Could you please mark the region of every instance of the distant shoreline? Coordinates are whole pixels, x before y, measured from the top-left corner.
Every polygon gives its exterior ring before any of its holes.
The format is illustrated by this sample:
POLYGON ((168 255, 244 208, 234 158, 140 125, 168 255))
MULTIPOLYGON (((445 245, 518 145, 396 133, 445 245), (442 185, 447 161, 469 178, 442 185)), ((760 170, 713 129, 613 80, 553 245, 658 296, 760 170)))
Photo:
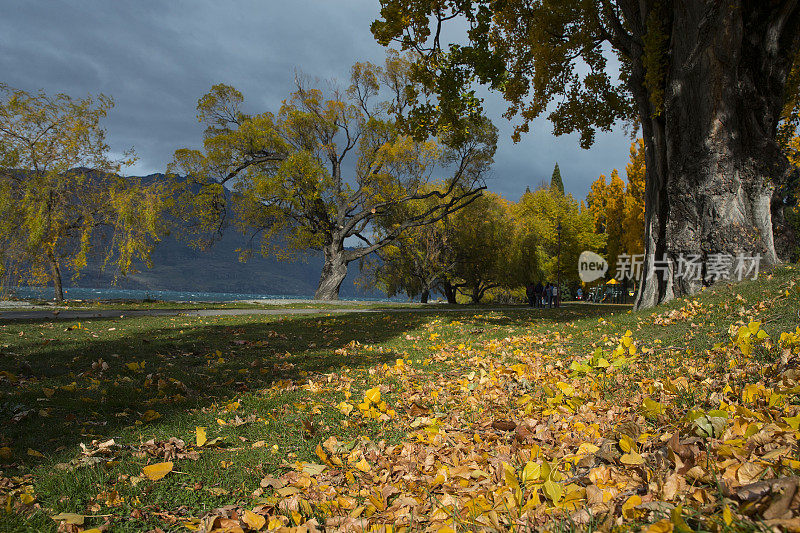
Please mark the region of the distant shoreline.
MULTIPOLYGON (((407 303, 403 301, 381 300, 358 300, 342 299, 333 301, 295 298, 268 298, 264 299, 240 300, 154 300, 165 303, 188 304, 228 304, 232 303, 271 306, 306 304, 340 304, 345 306, 352 305, 369 305, 383 302, 390 303, 407 303)), ((58 303, 52 300, 30 299, 20 299, 16 300, 0 300, 0 309, 28 308, 33 307, 45 308, 58 307, 58 303)), ((66 299, 67 303, 77 303, 84 302, 94 304, 109 304, 122 303, 140 302, 144 300, 126 299, 92 300, 76 300, 66 299)))
MULTIPOLYGON (((290 295, 248 292, 244 293, 200 291, 191 291, 103 288, 69 287, 64 290, 65 301, 96 303, 145 302, 204 303, 249 303, 259 305, 282 305, 319 303, 321 302, 305 295, 290 295)), ((14 287, 7 290, 5 294, 0 295, 0 306, 11 307, 11 302, 35 302, 45 306, 53 303, 53 289, 49 287, 14 287)), ((390 299, 384 296, 375 297, 352 295, 342 295, 339 301, 353 303, 399 302, 403 300, 390 299)))

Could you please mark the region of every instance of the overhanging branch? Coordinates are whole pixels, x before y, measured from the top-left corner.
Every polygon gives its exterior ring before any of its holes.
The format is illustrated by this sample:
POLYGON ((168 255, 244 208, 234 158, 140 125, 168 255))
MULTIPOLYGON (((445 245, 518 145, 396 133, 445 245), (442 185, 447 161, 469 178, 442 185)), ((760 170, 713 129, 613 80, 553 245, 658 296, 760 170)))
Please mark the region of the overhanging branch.
POLYGON ((454 212, 468 205, 480 197, 486 186, 482 186, 466 192, 453 198, 445 204, 438 204, 413 217, 408 218, 401 223, 397 225, 379 240, 366 247, 349 250, 345 252, 345 261, 350 262, 356 260, 385 246, 396 240, 402 232, 410 228, 428 225, 443 219, 454 212))

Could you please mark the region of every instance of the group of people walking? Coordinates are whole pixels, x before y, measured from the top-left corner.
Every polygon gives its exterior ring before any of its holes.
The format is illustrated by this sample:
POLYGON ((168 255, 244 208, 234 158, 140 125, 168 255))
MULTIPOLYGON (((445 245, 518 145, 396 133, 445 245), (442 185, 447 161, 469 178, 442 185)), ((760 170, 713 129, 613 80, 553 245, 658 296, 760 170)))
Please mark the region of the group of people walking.
POLYGON ((543 308, 559 307, 560 302, 559 297, 559 290, 557 286, 549 282, 544 285, 540 282, 534 285, 532 281, 526 288, 526 295, 528 299, 530 307, 543 308))

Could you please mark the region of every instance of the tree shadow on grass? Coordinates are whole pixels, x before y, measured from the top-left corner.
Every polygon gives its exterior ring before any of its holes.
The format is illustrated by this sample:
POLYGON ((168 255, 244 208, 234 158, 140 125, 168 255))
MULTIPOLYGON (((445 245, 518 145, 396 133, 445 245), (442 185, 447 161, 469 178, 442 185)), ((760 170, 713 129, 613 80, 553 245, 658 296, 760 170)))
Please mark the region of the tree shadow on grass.
POLYGON ((414 313, 348 313, 333 315, 298 316, 154 317, 94 319, 80 323, 73 321, 47 322, 20 322, 0 326, 0 373, 0 422, 0 446, 11 446, 15 461, 33 464, 39 461, 28 449, 50 456, 64 450, 74 451, 77 444, 96 438, 110 438, 139 421, 144 421, 143 434, 157 431, 148 427, 146 411, 157 411, 160 416, 151 426, 184 415, 188 410, 211 406, 275 384, 279 380, 303 379, 310 373, 329 373, 345 368, 362 368, 395 360, 397 353, 348 349, 353 340, 363 344, 390 343, 404 332, 415 329, 430 319, 430 315, 414 313))
POLYGON ((605 304, 571 303, 558 308, 533 308, 521 306, 514 309, 464 309, 465 312, 472 313, 467 316, 451 313, 450 321, 456 320, 478 326, 513 327, 523 327, 532 325, 541 326, 553 325, 583 319, 595 319, 601 317, 608 316, 612 313, 622 313, 631 310, 632 306, 621 304, 605 304))

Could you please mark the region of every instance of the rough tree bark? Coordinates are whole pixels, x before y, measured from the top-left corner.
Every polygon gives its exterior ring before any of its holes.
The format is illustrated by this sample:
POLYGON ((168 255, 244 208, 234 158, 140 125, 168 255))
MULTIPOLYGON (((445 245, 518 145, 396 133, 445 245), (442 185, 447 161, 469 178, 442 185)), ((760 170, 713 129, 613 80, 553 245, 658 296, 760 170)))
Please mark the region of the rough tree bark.
POLYGON ((453 286, 453 284, 447 281, 443 281, 441 284, 442 291, 447 300, 448 304, 456 304, 457 302, 456 294, 457 288, 453 286))
POLYGON ((51 270, 51 277, 54 287, 54 297, 56 302, 63 302, 64 298, 62 276, 58 262, 53 252, 48 252, 47 255, 51 270))
POLYGON ((485 295, 488 290, 499 286, 496 284, 485 284, 482 282, 480 282, 471 288, 471 292, 470 296, 472 304, 479 304, 482 299, 485 295))
POLYGON ((338 300, 340 287, 347 274, 347 266, 348 262, 344 248, 343 239, 338 238, 334 238, 332 242, 323 247, 324 262, 320 277, 319 283, 314 296, 315 300, 338 300))
POLYGON ((485 292, 485 291, 480 289, 478 288, 480 287, 476 286, 472 288, 471 296, 470 294, 471 302, 473 304, 479 304, 485 292))
POLYGON ((637 293, 636 308, 645 308, 699 290, 705 282, 675 275, 679 255, 699 254, 705 264, 709 254, 760 255, 763 265, 777 262, 773 239, 770 206, 773 182, 781 182, 790 167, 774 139, 783 104, 786 79, 800 44, 800 11, 797 0, 782 2, 717 2, 696 0, 676 3, 668 12, 669 52, 661 113, 646 87, 642 50, 634 48, 630 86, 635 98, 643 128, 647 174, 645 210, 645 254, 643 282, 637 293), (671 259, 672 267, 663 276, 653 270, 662 259, 671 259))

